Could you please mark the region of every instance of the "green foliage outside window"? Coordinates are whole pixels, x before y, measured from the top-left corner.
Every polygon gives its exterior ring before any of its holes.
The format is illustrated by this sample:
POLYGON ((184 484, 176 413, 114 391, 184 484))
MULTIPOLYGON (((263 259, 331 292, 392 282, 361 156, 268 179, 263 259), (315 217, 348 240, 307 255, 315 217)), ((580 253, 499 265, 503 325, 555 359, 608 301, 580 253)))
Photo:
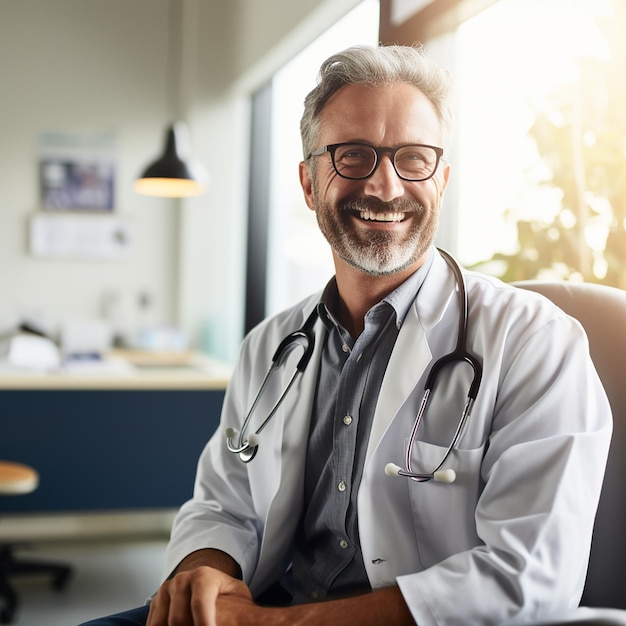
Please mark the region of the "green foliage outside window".
POLYGON ((550 174, 541 184, 552 188, 561 198, 558 208, 548 217, 528 219, 518 218, 516 224, 519 246, 513 254, 497 253, 487 261, 476 264, 476 268, 495 262, 502 271, 495 272, 507 282, 550 276, 570 280, 582 280, 626 288, 626 3, 620 0, 614 3, 613 15, 609 18, 598 18, 598 27, 603 34, 610 50, 610 58, 585 57, 578 60, 579 80, 562 84, 537 115, 529 132, 550 174))

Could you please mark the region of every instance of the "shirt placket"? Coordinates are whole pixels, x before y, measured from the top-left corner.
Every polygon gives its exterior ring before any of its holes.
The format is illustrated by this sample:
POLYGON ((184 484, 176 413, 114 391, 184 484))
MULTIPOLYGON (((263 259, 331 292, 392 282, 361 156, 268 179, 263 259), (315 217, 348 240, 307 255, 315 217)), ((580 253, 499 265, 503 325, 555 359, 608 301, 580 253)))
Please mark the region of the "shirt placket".
POLYGON ((336 487, 337 514, 335 528, 344 530, 337 533, 337 560, 341 565, 336 569, 341 572, 354 558, 358 540, 358 530, 355 516, 350 514, 352 499, 355 461, 358 441, 360 414, 367 377, 363 372, 363 368, 367 368, 368 360, 363 356, 374 349, 389 312, 381 307, 368 313, 364 330, 351 348, 348 333, 341 328, 337 329, 342 342, 342 350, 348 354, 340 375, 338 399, 335 409, 334 422, 334 440, 335 450, 342 450, 343 454, 333 454, 333 476, 336 487))

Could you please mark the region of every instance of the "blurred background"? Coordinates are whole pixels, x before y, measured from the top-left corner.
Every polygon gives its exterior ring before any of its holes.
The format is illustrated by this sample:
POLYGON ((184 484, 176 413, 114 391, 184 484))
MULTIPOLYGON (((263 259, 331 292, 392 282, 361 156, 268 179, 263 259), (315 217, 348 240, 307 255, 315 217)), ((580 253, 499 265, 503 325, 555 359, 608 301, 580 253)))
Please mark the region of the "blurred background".
POLYGON ((73 565, 72 583, 59 595, 41 578, 19 580, 21 607, 16 624, 55 626, 142 602, 158 582, 161 556, 175 509, 191 494, 196 458, 217 424, 223 395, 242 337, 254 324, 323 286, 333 272, 328 248, 303 200, 298 181, 298 163, 302 158, 298 126, 305 94, 312 88, 319 64, 333 52, 356 43, 419 43, 453 74, 456 124, 447 160, 453 165, 437 243, 454 253, 462 263, 510 280, 551 277, 626 287, 626 84, 624 80, 626 3, 616 0, 319 0, 0 0, 0 458, 29 464, 39 472, 39 486, 32 493, 0 498, 0 542, 73 565), (206 172, 204 192, 190 198, 143 196, 134 190, 135 179, 164 151, 167 129, 181 121, 187 136, 180 150, 206 172))

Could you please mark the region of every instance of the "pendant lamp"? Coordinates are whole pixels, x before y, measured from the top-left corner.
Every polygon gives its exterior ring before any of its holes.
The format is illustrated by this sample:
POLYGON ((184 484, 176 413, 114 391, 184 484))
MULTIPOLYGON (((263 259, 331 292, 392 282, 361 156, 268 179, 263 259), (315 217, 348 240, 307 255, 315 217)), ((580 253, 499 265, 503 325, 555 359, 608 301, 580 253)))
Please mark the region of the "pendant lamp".
POLYGON ((188 160, 189 150, 189 136, 187 126, 182 122, 175 122, 167 129, 164 153, 155 161, 148 166, 143 173, 134 183, 134 190, 140 194, 163 197, 177 198, 199 195, 205 191, 208 178, 206 170, 201 163, 188 160))

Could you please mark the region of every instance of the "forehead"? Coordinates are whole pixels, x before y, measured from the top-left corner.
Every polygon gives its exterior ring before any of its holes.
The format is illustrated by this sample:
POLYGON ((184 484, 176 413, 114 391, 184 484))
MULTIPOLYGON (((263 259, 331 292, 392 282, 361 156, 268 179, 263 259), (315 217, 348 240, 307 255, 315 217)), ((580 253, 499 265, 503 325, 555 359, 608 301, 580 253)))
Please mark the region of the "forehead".
POLYGON ((397 145, 403 143, 424 143, 440 145, 442 140, 442 127, 433 105, 421 91, 412 85, 404 83, 377 86, 363 85, 347 85, 341 88, 329 99, 320 115, 320 142, 324 144, 356 140, 366 141, 379 145, 397 145))

